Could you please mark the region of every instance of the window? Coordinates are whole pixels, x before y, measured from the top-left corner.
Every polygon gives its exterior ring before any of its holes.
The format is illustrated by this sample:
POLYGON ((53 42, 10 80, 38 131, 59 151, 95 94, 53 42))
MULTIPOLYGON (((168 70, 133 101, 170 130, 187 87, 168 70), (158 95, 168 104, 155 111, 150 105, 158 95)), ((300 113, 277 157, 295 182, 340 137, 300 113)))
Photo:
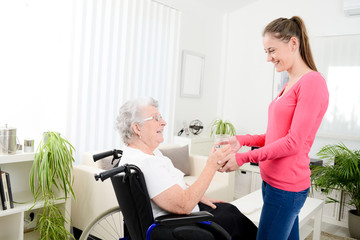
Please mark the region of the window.
POLYGON ((345 137, 351 137, 355 138, 360 137, 360 67, 352 66, 338 67, 330 66, 328 72, 327 82, 330 94, 329 105, 322 127, 322 131, 330 133, 334 135, 345 137))
MULTIPOLYGON (((0 1, 0 26, 2 33, 0 40, 0 78, 2 91, 0 95, 1 109, 0 126, 7 124, 17 128, 20 144, 24 138, 35 138, 35 145, 39 144, 44 131, 59 131, 76 147, 76 161, 84 151, 117 148, 121 144, 119 136, 115 131, 114 123, 119 107, 124 101, 140 96, 151 96, 159 101, 159 110, 164 118, 171 122, 173 104, 175 100, 174 92, 178 71, 180 11, 151 0, 62 0, 36 0, 32 1, 0 1)), ((168 126, 164 136, 174 131, 168 126)))
POLYGON ((35 145, 39 145, 43 132, 49 131, 56 131, 66 135, 67 101, 69 71, 71 20, 72 0, 39 0, 25 1, 0 1, 0 27, 1 31, 0 44, 0 86, 1 90, 0 99, 1 107, 0 126, 6 124, 16 128, 20 145, 27 138, 35 139, 35 145))
MULTIPOLYGON (((178 47, 180 13, 176 10, 150 0, 120 0, 116 1, 106 0, 101 1, 91 0, 76 1, 74 16, 72 70, 70 89, 71 93, 69 109, 70 109, 68 134, 77 151, 81 153, 87 150, 116 148, 121 145, 120 137, 113 127, 120 105, 127 100, 142 96, 151 96, 159 101, 159 110, 165 119, 170 121, 170 111, 175 95, 173 90, 177 75, 178 47)), ((168 132, 174 132, 168 128, 164 135, 166 140, 168 132)))
POLYGON ((360 140, 360 35, 347 35, 345 36, 338 36, 320 37, 314 38, 312 45, 314 56, 319 72, 321 72, 327 81, 328 88, 330 93, 329 106, 319 130, 319 136, 334 138, 341 140, 360 140))

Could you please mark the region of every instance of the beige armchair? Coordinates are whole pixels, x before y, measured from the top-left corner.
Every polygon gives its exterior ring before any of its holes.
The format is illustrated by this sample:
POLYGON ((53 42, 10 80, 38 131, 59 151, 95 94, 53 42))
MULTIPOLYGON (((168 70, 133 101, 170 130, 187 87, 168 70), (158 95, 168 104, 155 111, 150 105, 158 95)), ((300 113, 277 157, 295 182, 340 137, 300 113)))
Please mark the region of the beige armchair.
MULTIPOLYGON (((74 182, 73 188, 76 196, 76 201, 72 200, 71 212, 72 226, 78 229, 82 230, 97 216, 108 209, 118 205, 114 191, 110 180, 102 182, 100 181, 95 181, 94 174, 103 171, 100 162, 93 163, 92 155, 102 151, 84 153, 82 157, 82 163, 74 166, 73 170, 74 182)), ((234 194, 234 180, 235 176, 234 173, 216 173, 211 184, 206 193, 207 196, 226 201, 232 201, 234 194)), ((186 183, 190 185, 197 179, 205 165, 207 160, 207 156, 193 155, 190 154, 189 158, 190 170, 190 174, 184 178, 186 183)), ((111 158, 107 158, 107 162, 111 161, 111 158)), ((169 145, 163 148, 169 149, 169 145)), ((173 144, 172 147, 176 147, 173 144)))

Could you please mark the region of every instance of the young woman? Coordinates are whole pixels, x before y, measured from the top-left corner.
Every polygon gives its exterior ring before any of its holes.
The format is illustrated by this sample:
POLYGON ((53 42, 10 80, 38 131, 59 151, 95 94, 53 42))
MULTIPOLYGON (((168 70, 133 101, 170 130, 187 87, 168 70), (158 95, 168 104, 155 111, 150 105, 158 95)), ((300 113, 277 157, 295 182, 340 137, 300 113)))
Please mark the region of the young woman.
POLYGON ((317 131, 328 106, 329 95, 325 79, 317 71, 310 48, 308 36, 304 23, 300 17, 295 16, 289 19, 285 18, 278 18, 267 25, 263 32, 263 43, 268 62, 272 62, 277 72, 288 71, 289 81, 278 95, 270 104, 268 110, 268 123, 266 133, 261 135, 240 135, 233 137, 229 140, 233 153, 224 161, 219 161, 220 166, 226 163, 219 171, 224 172, 233 171, 246 162, 258 162, 263 180, 262 191, 264 203, 259 224, 257 239, 262 240, 284 240, 288 239, 295 240, 299 239, 298 215, 306 199, 311 182, 309 165, 310 161, 308 154, 312 145, 317 131), (241 146, 257 146, 261 148, 245 153, 237 153, 241 146))

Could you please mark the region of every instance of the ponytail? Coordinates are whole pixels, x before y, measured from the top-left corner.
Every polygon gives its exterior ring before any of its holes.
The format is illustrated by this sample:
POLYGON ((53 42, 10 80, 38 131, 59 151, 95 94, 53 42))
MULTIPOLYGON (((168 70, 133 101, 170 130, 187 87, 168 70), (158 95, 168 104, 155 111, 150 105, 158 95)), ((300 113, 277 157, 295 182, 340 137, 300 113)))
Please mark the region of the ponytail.
POLYGON ((312 54, 310 46, 309 40, 304 22, 301 18, 297 16, 293 16, 293 17, 289 19, 285 18, 279 18, 274 20, 266 26, 263 32, 263 37, 267 33, 271 33, 275 37, 287 43, 292 37, 296 37, 299 41, 300 44, 299 51, 302 58, 308 67, 314 71, 318 71, 317 70, 312 54))

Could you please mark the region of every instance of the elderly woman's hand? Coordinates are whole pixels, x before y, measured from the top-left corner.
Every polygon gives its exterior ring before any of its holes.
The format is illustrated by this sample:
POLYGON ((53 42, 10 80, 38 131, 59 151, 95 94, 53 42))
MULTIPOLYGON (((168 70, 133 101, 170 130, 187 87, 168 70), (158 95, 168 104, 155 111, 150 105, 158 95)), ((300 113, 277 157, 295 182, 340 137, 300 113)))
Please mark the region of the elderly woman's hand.
POLYGON ((209 206, 214 209, 216 208, 216 205, 213 203, 222 203, 226 202, 222 200, 213 199, 209 197, 205 196, 204 195, 200 201, 201 202, 204 204, 208 205, 209 206))
POLYGON ((224 145, 222 148, 216 149, 214 146, 211 150, 210 154, 208 158, 208 163, 212 165, 215 169, 219 169, 221 166, 217 163, 220 161, 225 162, 226 159, 228 159, 230 154, 232 154, 232 150, 230 145, 224 145))

